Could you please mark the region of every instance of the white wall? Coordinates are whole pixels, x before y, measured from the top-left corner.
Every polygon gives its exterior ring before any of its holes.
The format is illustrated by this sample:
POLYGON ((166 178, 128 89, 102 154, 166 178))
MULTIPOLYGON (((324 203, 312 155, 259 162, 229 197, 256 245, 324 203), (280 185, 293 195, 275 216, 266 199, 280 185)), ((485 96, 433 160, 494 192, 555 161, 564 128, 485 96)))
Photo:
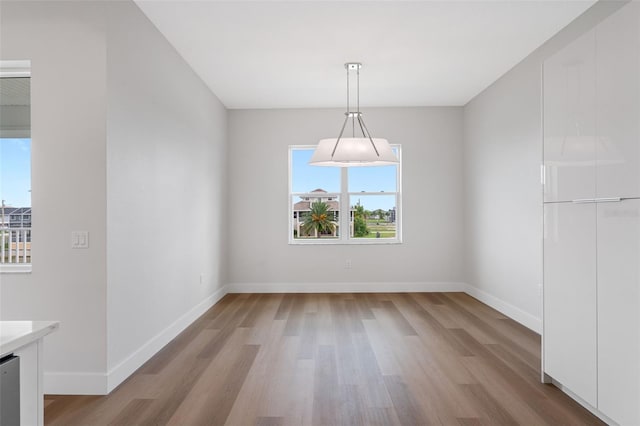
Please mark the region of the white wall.
POLYGON ((118 383, 118 377, 125 377, 175 335, 164 331, 187 313, 185 318, 173 327, 184 327, 208 306, 207 299, 220 290, 226 279, 221 258, 225 222, 226 172, 226 109, 132 2, 116 2, 110 9, 107 43, 108 140, 107 145, 107 267, 108 369, 116 378, 110 386, 118 383))
POLYGON ((0 60, 32 60, 32 145, 33 273, 0 275, 0 319, 61 320, 60 330, 45 339, 45 393, 104 393, 114 387, 222 295, 221 287, 226 281, 224 262, 226 177, 227 111, 132 2, 1 2, 0 60), (71 230, 89 230, 91 247, 87 250, 70 249, 71 230))
POLYGON ((424 288, 423 283, 459 283, 462 279, 463 224, 462 193, 462 108, 445 107, 441 108, 376 108, 364 110, 366 121, 374 136, 387 138, 390 142, 402 144, 403 164, 403 243, 398 245, 341 245, 305 246, 288 244, 288 145, 316 144, 319 139, 337 135, 343 119, 343 110, 337 109, 255 110, 233 110, 229 112, 230 165, 229 176, 230 255, 229 266, 229 280, 234 290, 284 290, 303 291, 307 289, 354 290, 376 290, 376 283, 391 283, 385 288, 424 288), (317 283, 348 283, 353 283, 349 285, 322 286, 317 283), (352 269, 344 269, 346 259, 352 259, 352 269))
POLYGON ((106 54, 101 5, 87 2, 54 3, 50 2, 2 2, 0 18, 0 57, 4 60, 31 60, 32 140, 33 272, 29 274, 0 274, 0 320, 61 320, 60 330, 46 338, 44 370, 50 374, 49 383, 55 383, 59 373, 74 373, 73 379, 91 387, 94 379, 106 369, 106 120, 106 54), (87 230, 90 234, 90 248, 86 250, 71 250, 71 230, 87 230))
POLYGON ((491 303, 531 328, 541 331, 542 237, 542 190, 540 176, 542 149, 541 71, 544 59, 589 29, 625 3, 623 2, 599 2, 476 97, 464 107, 464 166, 466 249, 466 281, 471 287, 470 292, 491 303))

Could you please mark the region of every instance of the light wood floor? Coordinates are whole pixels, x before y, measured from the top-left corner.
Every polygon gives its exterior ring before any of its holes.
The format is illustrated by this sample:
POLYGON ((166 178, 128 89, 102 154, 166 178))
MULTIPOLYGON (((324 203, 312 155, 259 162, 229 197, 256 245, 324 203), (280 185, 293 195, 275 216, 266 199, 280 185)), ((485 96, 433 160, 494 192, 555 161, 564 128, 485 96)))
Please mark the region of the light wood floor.
POLYGON ((45 396, 45 423, 51 425, 305 425, 569 425, 602 424, 597 419, 554 387, 540 383, 540 336, 463 293, 413 293, 404 294, 230 294, 213 307, 108 396, 45 396))

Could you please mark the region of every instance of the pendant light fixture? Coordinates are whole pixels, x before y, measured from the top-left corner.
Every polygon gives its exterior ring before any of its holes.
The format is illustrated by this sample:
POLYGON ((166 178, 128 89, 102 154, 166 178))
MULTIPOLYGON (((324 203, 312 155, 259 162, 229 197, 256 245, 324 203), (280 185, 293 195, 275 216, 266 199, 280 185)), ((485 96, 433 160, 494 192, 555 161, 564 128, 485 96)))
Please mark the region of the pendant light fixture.
POLYGON ((319 166, 347 167, 362 166, 381 166, 398 164, 399 160, 392 150, 387 140, 379 138, 373 138, 366 126, 359 108, 359 74, 362 63, 346 63, 345 67, 347 71, 347 109, 344 122, 337 138, 324 139, 320 140, 308 165, 319 166), (357 85, 356 111, 351 111, 350 106, 349 76, 352 71, 356 71, 357 85), (352 137, 342 137, 349 121, 351 119, 352 137), (356 137, 356 128, 362 133, 362 137, 356 137))

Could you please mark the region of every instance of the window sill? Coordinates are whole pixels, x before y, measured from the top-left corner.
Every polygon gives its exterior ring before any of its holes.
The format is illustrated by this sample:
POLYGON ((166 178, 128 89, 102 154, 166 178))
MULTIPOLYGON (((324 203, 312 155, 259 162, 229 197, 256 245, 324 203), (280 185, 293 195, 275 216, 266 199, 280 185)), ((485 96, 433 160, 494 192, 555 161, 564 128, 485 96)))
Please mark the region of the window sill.
POLYGON ((374 239, 353 239, 345 241, 336 239, 336 240, 325 239, 317 240, 313 240, 297 240, 289 241, 289 245, 313 245, 317 246, 324 245, 395 245, 402 244, 402 241, 398 239, 388 239, 384 240, 374 239))
POLYGON ((32 272, 32 264, 0 264, 0 274, 23 274, 32 272))

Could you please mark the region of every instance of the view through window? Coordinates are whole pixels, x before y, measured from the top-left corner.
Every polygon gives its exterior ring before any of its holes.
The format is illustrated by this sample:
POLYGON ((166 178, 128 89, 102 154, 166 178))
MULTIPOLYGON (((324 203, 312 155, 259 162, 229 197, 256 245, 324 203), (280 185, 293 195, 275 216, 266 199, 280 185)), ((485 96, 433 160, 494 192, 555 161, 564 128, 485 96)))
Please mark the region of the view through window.
MULTIPOLYGON (((313 153, 315 146, 292 146, 289 150, 290 169, 289 178, 290 182, 289 193, 290 212, 289 217, 289 242, 294 244, 335 243, 392 243, 401 241, 400 188, 400 165, 368 167, 350 167, 346 168, 309 166, 308 162, 313 153)), ((392 145, 394 152, 400 158, 400 145, 392 145)))

